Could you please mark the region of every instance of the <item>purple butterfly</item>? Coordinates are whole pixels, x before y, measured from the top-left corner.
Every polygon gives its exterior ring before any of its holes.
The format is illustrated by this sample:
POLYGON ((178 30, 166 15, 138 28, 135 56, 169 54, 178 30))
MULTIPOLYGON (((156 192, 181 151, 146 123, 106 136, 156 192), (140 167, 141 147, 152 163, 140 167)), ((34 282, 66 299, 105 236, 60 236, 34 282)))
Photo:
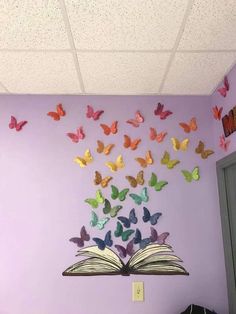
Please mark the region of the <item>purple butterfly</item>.
POLYGON ((149 244, 151 243, 151 241, 150 237, 142 239, 141 231, 137 228, 135 234, 133 241, 134 239, 134 244, 139 244, 140 248, 143 249, 149 244))
POLYGON ((82 226, 82 227, 80 231, 80 237, 74 237, 69 240, 70 241, 76 244, 77 244, 78 247, 83 247, 84 245, 84 241, 89 241, 90 239, 90 237, 85 228, 85 226, 82 226))
POLYGON ((101 239, 96 237, 94 238, 93 239, 93 240, 97 245, 100 250, 104 250, 106 246, 107 246, 111 247, 113 244, 113 242, 111 238, 111 231, 108 231, 105 236, 104 240, 101 239))
POLYGON ((130 211, 129 216, 129 218, 123 216, 119 216, 118 219, 119 220, 122 222, 125 228, 130 228, 131 223, 135 224, 139 221, 138 220, 135 213, 135 209, 134 208, 130 211))
POLYGON ((162 214, 163 213, 158 212, 151 215, 149 210, 145 207, 143 207, 144 214, 143 216, 143 220, 145 223, 149 221, 150 221, 151 225, 156 225, 158 220, 162 214))
POLYGON ((130 240, 132 241, 129 241, 126 247, 126 248, 121 245, 115 245, 115 246, 119 253, 119 255, 121 258, 125 258, 127 255, 132 256, 134 253, 134 247, 133 249, 134 244, 134 240, 130 240))
POLYGON ((157 230, 152 227, 150 227, 151 233, 151 234, 150 238, 151 242, 156 242, 161 245, 166 243, 165 242, 166 238, 170 235, 169 234, 168 232, 161 233, 163 234, 158 235, 157 230))

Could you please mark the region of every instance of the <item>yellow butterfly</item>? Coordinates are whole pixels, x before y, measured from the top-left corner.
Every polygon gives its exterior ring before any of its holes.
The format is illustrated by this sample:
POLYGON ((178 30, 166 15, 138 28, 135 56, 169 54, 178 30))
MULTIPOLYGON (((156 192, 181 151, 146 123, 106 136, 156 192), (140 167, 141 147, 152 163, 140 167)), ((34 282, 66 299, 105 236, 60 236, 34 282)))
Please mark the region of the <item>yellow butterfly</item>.
POLYGON ((177 151, 179 150, 186 151, 188 147, 189 141, 189 139, 187 138, 182 141, 182 142, 177 139, 178 138, 172 137, 171 139, 173 147, 174 150, 177 151))
POLYGON ((103 178, 102 177, 101 173, 97 171, 95 171, 95 175, 94 182, 95 185, 99 185, 100 184, 103 188, 107 187, 109 182, 113 179, 111 176, 107 176, 103 178))
POLYGON ((89 149, 88 148, 85 152, 83 157, 78 156, 74 158, 74 161, 79 164, 82 169, 84 167, 87 166, 87 164, 92 162, 93 161, 93 157, 92 157, 89 149))
POLYGON ((125 167, 125 166, 122 155, 119 155, 116 160, 115 162, 106 162, 105 165, 113 172, 118 171, 116 170, 121 169, 125 167))
POLYGON ((149 165, 153 164, 153 160, 152 155, 150 150, 148 150, 145 156, 145 158, 143 158, 139 157, 134 159, 139 163, 141 167, 146 168, 148 164, 149 165))
POLYGON ((144 183, 144 173, 141 169, 141 171, 139 171, 136 177, 136 178, 132 176, 127 176, 125 177, 129 182, 131 186, 135 188, 139 183, 139 185, 143 185, 144 183))
POLYGON ((110 144, 106 146, 105 146, 103 142, 99 140, 97 140, 97 146, 98 144, 97 151, 99 153, 104 153, 105 155, 109 155, 112 149, 115 145, 114 144, 110 144))
POLYGON ((180 163, 180 161, 178 160, 170 160, 170 154, 166 151, 165 151, 163 156, 161 160, 161 164, 166 165, 168 169, 173 169, 176 165, 180 163))

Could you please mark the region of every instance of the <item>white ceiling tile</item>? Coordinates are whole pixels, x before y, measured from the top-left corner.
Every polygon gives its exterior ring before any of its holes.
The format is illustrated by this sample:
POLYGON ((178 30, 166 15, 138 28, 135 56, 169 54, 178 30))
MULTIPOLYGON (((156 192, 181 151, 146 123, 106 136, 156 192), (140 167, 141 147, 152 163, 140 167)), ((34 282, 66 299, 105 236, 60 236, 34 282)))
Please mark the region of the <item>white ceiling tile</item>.
POLYGON ((169 58, 169 53, 92 53, 78 53, 78 57, 86 92, 91 93, 116 94, 132 94, 153 93, 157 93, 169 58))
POLYGON ((68 40, 64 24, 59 5, 57 0, 0 0, 0 19, 1 23, 0 34, 0 49, 60 49, 69 48, 68 40))
POLYGON ((190 15, 187 20, 186 26, 180 42, 179 49, 194 50, 205 50, 236 49, 236 4, 235 0, 229 0, 225 1, 219 0, 195 0, 190 15))
POLYGON ((229 70, 236 60, 236 53, 209 53, 177 53, 175 56, 163 87, 162 93, 167 94, 210 94, 217 84, 222 79, 225 74, 229 70))
POLYGON ((117 0, 80 0, 65 0, 76 47, 78 49, 115 49, 121 50, 130 49, 135 50, 158 49, 172 49, 187 6, 187 0, 117 0))
POLYGON ((79 85, 79 83, 75 69, 72 54, 69 52, 23 52, 0 52, 0 80, 7 89, 12 93, 43 94, 64 94, 77 93, 81 92, 79 85))

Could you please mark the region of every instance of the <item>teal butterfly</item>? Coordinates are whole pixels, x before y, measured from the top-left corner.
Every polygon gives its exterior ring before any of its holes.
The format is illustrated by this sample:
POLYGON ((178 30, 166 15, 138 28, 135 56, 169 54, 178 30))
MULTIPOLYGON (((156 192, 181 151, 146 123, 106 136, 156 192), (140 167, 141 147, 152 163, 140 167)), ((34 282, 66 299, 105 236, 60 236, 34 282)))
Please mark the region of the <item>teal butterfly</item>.
POLYGON ((97 190, 96 194, 96 198, 89 198, 85 199, 85 202, 89 204, 91 207, 95 209, 96 208, 98 208, 99 204, 103 204, 104 202, 104 198, 101 192, 101 190, 97 190))
POLYGON ((149 198, 148 194, 147 193, 147 187, 144 187, 141 191, 140 195, 134 194, 132 193, 128 195, 134 200, 135 204, 140 205, 143 203, 141 202, 148 202, 149 198))
POLYGON ((111 194, 111 198, 114 200, 118 199, 117 198, 121 201, 124 201, 125 200, 127 195, 129 191, 129 188, 126 188, 120 191, 119 192, 118 188, 113 185, 111 185, 112 192, 111 194))
POLYGON ((91 213, 92 217, 91 218, 90 224, 92 227, 96 227, 100 230, 104 229, 105 224, 111 219, 107 217, 100 219, 99 219, 97 215, 93 210, 91 213))
POLYGON ((106 214, 111 214, 109 215, 113 218, 116 217, 117 213, 122 209, 122 206, 121 205, 117 205, 113 207, 111 205, 110 201, 106 199, 105 200, 105 205, 104 203, 103 213, 106 214))
POLYGON ((184 176, 186 181, 190 183, 191 182, 193 181, 191 180, 198 181, 200 178, 199 167, 197 166, 191 171, 193 172, 191 172, 187 170, 181 170, 181 171, 184 176))
POLYGON ((122 241, 127 241, 131 235, 135 232, 134 230, 130 229, 123 231, 123 227, 121 223, 119 222, 117 222, 117 224, 116 229, 114 233, 115 237, 120 237, 121 235, 122 241))
POLYGON ((164 186, 168 184, 168 182, 163 180, 162 181, 158 181, 157 176, 156 174, 152 172, 151 177, 148 183, 149 185, 149 186, 153 187, 156 191, 160 191, 162 190, 164 186))

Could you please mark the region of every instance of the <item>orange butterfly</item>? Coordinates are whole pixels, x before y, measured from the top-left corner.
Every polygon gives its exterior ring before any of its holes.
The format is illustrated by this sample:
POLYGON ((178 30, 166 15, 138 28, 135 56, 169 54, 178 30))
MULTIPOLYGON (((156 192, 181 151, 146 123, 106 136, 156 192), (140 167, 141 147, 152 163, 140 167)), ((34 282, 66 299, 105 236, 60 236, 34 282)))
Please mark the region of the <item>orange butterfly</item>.
POLYGON ((108 125, 104 124, 100 124, 100 126, 101 126, 103 130, 105 135, 110 135, 112 132, 112 134, 116 134, 118 130, 117 131, 117 127, 118 121, 114 121, 111 126, 110 128, 108 125))
POLYGON ((190 121, 191 122, 187 123, 182 122, 178 124, 183 128, 183 129, 185 133, 190 133, 192 131, 196 131, 197 129, 197 124, 196 119, 194 116, 190 121))
POLYGON ((124 135, 124 142, 123 146, 126 148, 131 148, 131 150, 136 150, 138 146, 141 141, 141 140, 142 139, 138 138, 132 141, 130 137, 128 135, 124 135))
POLYGON ((128 123, 135 127, 139 127, 140 124, 144 122, 144 118, 141 114, 140 111, 137 111, 135 115, 135 119, 130 119, 126 121, 128 123))
POLYGON ((221 116, 223 108, 223 107, 218 108, 217 106, 216 106, 212 108, 213 115, 215 120, 221 120, 221 116))
POLYGON ((159 143, 161 143, 164 139, 167 134, 167 132, 163 132, 157 133, 156 129, 154 128, 150 128, 150 134, 149 136, 150 140, 154 141, 155 140, 159 143))
POLYGON ((110 144, 106 146, 105 146, 103 142, 99 140, 97 140, 97 146, 98 144, 97 151, 99 153, 104 153, 105 155, 109 155, 112 149, 115 145, 114 144, 110 144))
POLYGON ((148 150, 145 156, 145 158, 143 158, 139 157, 134 159, 139 163, 141 167, 145 168, 149 165, 153 164, 154 160, 153 161, 152 155, 150 150, 148 150))
POLYGON ((58 104, 56 107, 56 112, 48 112, 47 115, 53 118, 55 121, 59 121, 60 119, 60 117, 65 116, 66 112, 64 110, 62 106, 62 104, 58 104))

